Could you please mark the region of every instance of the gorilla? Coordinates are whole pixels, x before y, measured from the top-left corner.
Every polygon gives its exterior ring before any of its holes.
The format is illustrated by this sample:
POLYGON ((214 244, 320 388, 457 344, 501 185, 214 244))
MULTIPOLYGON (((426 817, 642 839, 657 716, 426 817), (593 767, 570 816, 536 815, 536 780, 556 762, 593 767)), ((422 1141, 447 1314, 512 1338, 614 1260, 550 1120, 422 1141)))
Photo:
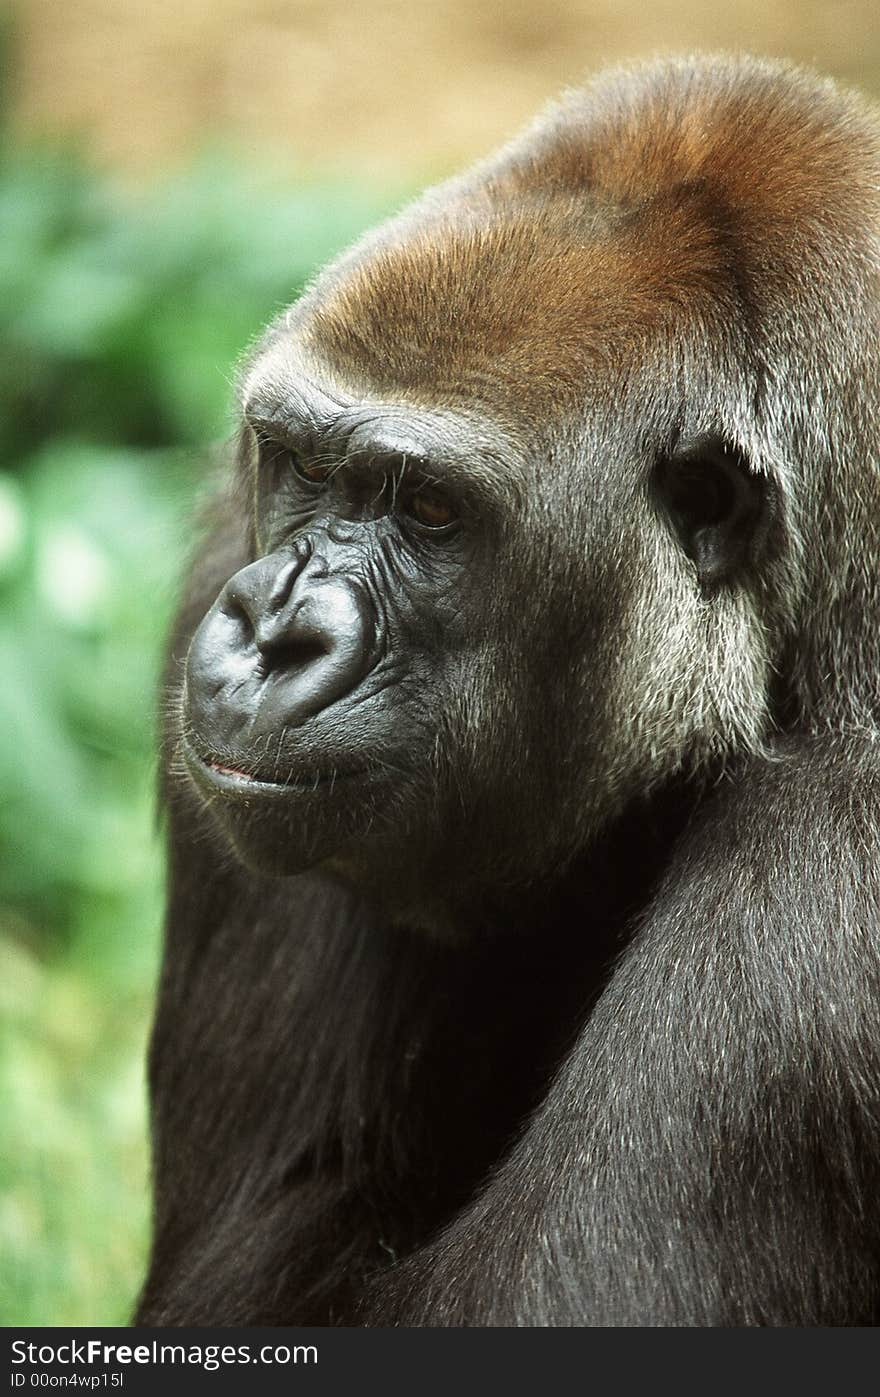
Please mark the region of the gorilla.
POLYGON ((164 966, 150 1059, 155 1195, 154 1246, 137 1322, 168 1325, 637 1326, 870 1325, 880 1317, 880 125, 861 100, 782 64, 721 56, 670 60, 614 71, 565 97, 499 153, 430 192, 340 257, 268 331, 241 373, 239 445, 211 504, 182 599, 167 668, 163 790, 169 831, 169 891, 164 966))

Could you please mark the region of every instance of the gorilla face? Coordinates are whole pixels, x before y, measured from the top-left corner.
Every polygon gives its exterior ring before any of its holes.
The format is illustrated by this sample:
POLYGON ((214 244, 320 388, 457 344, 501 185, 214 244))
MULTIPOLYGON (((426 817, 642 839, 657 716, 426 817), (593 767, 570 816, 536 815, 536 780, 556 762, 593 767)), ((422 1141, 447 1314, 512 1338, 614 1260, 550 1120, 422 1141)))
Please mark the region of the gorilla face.
POLYGON ((379 842, 419 839, 443 798, 437 748, 454 693, 465 689, 465 673, 484 649, 477 578, 485 575, 486 542, 478 513, 450 470, 444 473, 428 422, 421 424, 421 439, 403 438, 393 423, 359 409, 346 409, 318 436, 305 421, 261 423, 250 431, 254 488, 255 560, 230 578, 196 633, 187 658, 184 706, 187 760, 194 777, 245 859, 277 872, 292 873, 334 855, 351 857, 357 848, 379 842))
POLYGON ((294 373, 279 407, 277 344, 260 354, 249 376, 241 463, 252 505, 253 560, 229 579, 195 633, 188 655, 183 696, 183 751, 194 782, 244 861, 262 871, 290 875, 320 863, 379 891, 386 903, 447 902, 489 886, 516 886, 571 858, 633 793, 677 769, 684 751, 717 735, 706 713, 714 689, 730 681, 712 634, 742 603, 747 565, 766 507, 764 484, 736 451, 709 435, 636 457, 631 440, 607 444, 607 423, 597 439, 618 457, 616 476, 550 433, 532 447, 484 414, 365 402, 294 373), (681 644, 693 649, 689 675, 671 644, 670 609, 679 613, 681 644), (651 724, 663 724, 667 741, 658 748, 651 724))

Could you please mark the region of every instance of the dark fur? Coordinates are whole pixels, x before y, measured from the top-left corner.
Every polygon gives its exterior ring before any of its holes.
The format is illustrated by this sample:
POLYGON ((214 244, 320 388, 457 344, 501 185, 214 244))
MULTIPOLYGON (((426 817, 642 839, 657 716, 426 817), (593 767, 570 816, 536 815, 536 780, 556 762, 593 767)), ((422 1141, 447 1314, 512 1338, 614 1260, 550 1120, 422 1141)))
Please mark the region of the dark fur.
MULTIPOLYGON (((165 756, 171 863, 165 963, 151 1058, 156 1196, 155 1248, 138 1315, 142 1323, 491 1325, 848 1325, 880 1320, 880 598, 880 143, 873 117, 829 85, 773 65, 720 59, 669 63, 613 75, 568 99, 498 157, 428 196, 338 262, 268 335, 241 387, 250 422, 302 410, 296 355, 320 369, 342 413, 358 403, 372 424, 432 422, 438 452, 461 457, 494 529, 492 548, 473 553, 458 594, 480 645, 425 713, 403 681, 398 709, 437 737, 356 855, 290 879, 251 872, 234 856, 179 767, 180 673, 192 633, 227 579, 255 555, 247 436, 235 485, 218 500, 189 583, 171 651, 165 756), (702 530, 663 482, 692 453, 707 471, 723 438, 729 477, 747 492, 724 526, 702 530)), ((313 425, 329 451, 336 407, 313 425)))

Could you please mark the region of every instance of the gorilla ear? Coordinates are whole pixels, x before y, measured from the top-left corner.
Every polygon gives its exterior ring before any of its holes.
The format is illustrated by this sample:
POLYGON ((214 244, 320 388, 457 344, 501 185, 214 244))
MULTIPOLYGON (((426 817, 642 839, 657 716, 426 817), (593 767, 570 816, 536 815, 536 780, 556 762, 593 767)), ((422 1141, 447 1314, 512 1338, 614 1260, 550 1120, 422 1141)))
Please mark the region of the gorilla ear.
POLYGON ((739 449, 716 436, 681 444, 660 460, 656 473, 657 492, 685 552, 695 565, 701 585, 707 588, 736 576, 744 570, 752 556, 755 534, 764 517, 769 493, 767 480, 751 471, 747 458, 739 449))

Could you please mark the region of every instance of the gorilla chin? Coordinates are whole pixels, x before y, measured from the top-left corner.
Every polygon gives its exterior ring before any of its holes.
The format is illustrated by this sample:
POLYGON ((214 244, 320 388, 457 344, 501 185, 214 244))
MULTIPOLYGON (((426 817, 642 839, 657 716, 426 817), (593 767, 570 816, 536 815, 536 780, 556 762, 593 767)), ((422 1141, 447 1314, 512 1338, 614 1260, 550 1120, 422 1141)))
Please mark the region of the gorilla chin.
MULTIPOLYGON (((284 780, 269 780, 214 758, 202 758, 188 740, 180 746, 194 786, 212 816, 233 845, 240 859, 253 873, 288 878, 339 856, 366 836, 375 821, 377 805, 388 797, 390 782, 388 770, 378 766, 328 767, 321 771, 292 774, 284 780)), ((395 773, 395 785, 401 778, 395 773)))

